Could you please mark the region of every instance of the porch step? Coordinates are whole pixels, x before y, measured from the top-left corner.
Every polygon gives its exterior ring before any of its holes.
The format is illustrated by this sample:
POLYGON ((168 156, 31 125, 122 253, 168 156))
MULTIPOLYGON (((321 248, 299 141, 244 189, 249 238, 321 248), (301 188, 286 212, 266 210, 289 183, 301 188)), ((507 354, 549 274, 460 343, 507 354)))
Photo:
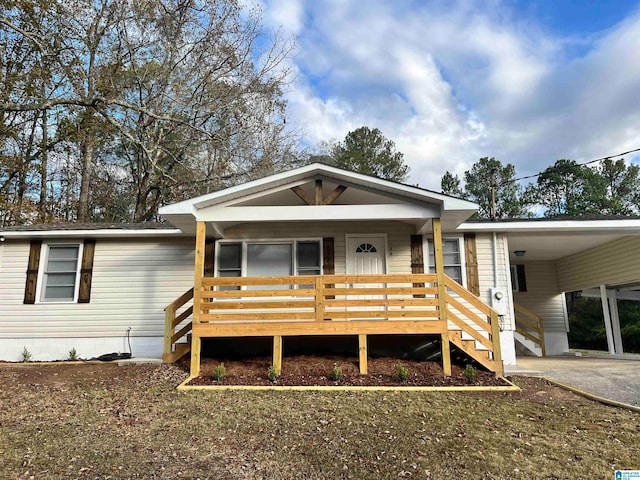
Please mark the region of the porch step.
POLYGON ((178 343, 174 345, 175 350, 169 354, 164 354, 162 359, 163 363, 174 363, 191 351, 191 344, 190 337, 188 343, 178 343))
POLYGON ((486 349, 479 349, 475 347, 476 341, 474 340, 467 340, 462 338, 462 331, 449 331, 449 338, 451 343, 466 354, 491 371, 496 372, 502 370, 501 362, 497 362, 490 358, 490 352, 486 349))
POLYGON ((539 345, 516 331, 514 333, 514 340, 518 342, 521 346, 525 348, 538 357, 543 357, 542 350, 539 345))

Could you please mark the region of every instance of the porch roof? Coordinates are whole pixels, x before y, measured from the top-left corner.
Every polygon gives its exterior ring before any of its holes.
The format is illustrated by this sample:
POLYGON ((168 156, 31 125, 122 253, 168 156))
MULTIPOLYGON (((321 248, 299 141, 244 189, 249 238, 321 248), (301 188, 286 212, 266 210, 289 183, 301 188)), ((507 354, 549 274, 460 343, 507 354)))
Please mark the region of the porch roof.
POLYGON ((428 231, 431 218, 441 218, 444 230, 453 230, 477 211, 477 204, 468 201, 416 187, 353 172, 321 164, 315 163, 163 207, 158 211, 161 215, 186 232, 193 232, 195 221, 207 221, 215 236, 222 236, 225 226, 246 222, 347 220, 398 220, 414 224, 418 232, 428 231), (351 190, 349 200, 343 204, 323 204, 307 205, 287 191, 301 187, 317 180, 322 180, 332 187, 341 186, 351 190), (272 204, 264 199, 278 200, 272 204), (290 200, 283 200, 288 192, 290 200))

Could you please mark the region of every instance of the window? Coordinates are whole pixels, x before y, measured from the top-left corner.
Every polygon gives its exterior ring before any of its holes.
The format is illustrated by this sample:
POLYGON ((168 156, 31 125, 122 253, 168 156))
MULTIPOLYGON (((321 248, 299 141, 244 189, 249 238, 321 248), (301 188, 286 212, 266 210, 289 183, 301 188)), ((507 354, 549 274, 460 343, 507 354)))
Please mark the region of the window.
POLYGON ((377 251, 376 247, 372 245, 369 243, 363 243, 356 248, 356 253, 376 253, 377 251))
POLYGON ((297 242, 297 275, 318 275, 321 273, 320 260, 320 242, 316 241, 306 241, 302 242, 297 242))
MULTIPOLYGON (((223 243, 220 246, 218 273, 218 277, 240 277, 242 273, 242 244, 238 243, 223 243)), ((223 286, 220 290, 236 290, 240 288, 237 286, 223 286)))
POLYGON ((77 295, 77 291, 79 271, 80 253, 81 249, 79 244, 49 244, 45 256, 40 295, 40 302, 75 302, 77 295))
POLYGON ((525 270, 525 265, 511 265, 510 269, 511 279, 512 288, 514 292, 526 292, 527 290, 525 270))
MULTIPOLYGON (((461 239, 457 238, 445 238, 443 241, 443 262, 445 274, 452 278, 462 285, 464 285, 464 274, 461 244, 461 239)), ((428 240, 428 257, 429 273, 435 273, 434 245, 432 240, 428 240)))
MULTIPOLYGON (((219 243, 217 263, 217 273, 218 277, 263 276, 316 275, 321 274, 321 248, 319 240, 302 240, 298 241, 265 241, 223 242, 219 243)), ((285 285, 283 286, 256 286, 247 288, 258 289, 291 288, 285 285)), ((240 288, 236 286, 220 287, 227 290, 236 290, 240 288)))

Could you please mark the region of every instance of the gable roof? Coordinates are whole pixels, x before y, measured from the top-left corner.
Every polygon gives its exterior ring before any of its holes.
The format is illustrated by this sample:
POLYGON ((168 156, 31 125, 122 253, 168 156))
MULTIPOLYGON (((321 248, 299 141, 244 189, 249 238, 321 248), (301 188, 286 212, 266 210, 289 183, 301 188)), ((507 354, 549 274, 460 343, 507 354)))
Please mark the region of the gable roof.
POLYGON ((244 197, 251 194, 265 192, 280 186, 286 186, 316 177, 322 177, 345 183, 349 183, 353 186, 358 186, 422 201, 441 202, 446 210, 468 210, 474 212, 479 208, 475 203, 462 199, 418 187, 334 167, 324 164, 315 163, 262 178, 166 206, 161 207, 159 214, 163 215, 175 213, 189 213, 196 209, 223 203, 244 197))
MULTIPOLYGON (((394 214, 399 219, 406 218, 416 222, 421 218, 425 220, 434 216, 446 218, 451 229, 470 217, 478 208, 477 204, 458 198, 417 187, 354 172, 318 163, 308 165, 283 172, 163 207, 159 210, 160 214, 185 231, 196 220, 203 220, 209 222, 232 222, 232 215, 225 214, 233 210, 233 205, 249 197, 264 196, 305 184, 318 179, 364 191, 402 200, 405 205, 396 207, 396 213, 389 213, 390 220, 394 214)), ((295 206, 291 208, 304 208, 309 220, 322 218, 321 209, 327 209, 325 218, 348 220, 357 219, 357 212, 352 208, 351 217, 334 217, 332 213, 345 212, 349 206, 345 205, 317 206, 313 208, 295 206)), ((272 206, 262 206, 263 212, 281 212, 283 221, 303 219, 302 210, 298 210, 298 216, 286 216, 285 207, 272 206)), ((367 212, 360 206, 358 210, 363 219, 377 219, 371 212, 367 212)), ((239 221, 260 221, 257 212, 253 217, 249 216, 239 221)), ((242 214, 249 212, 251 207, 243 207, 242 214)), ((234 212, 239 214, 240 210, 234 212)))

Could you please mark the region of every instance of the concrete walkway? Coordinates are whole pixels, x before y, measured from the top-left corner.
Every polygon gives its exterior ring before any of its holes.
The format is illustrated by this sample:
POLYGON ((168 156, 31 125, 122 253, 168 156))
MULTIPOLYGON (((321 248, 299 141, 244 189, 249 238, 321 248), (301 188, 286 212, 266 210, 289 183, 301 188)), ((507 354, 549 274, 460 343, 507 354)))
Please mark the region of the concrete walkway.
POLYGON ((517 357, 517 363, 519 368, 512 372, 517 375, 520 368, 523 375, 538 375, 576 387, 598 396, 640 407, 640 361, 636 360, 584 357, 567 357, 517 357))

